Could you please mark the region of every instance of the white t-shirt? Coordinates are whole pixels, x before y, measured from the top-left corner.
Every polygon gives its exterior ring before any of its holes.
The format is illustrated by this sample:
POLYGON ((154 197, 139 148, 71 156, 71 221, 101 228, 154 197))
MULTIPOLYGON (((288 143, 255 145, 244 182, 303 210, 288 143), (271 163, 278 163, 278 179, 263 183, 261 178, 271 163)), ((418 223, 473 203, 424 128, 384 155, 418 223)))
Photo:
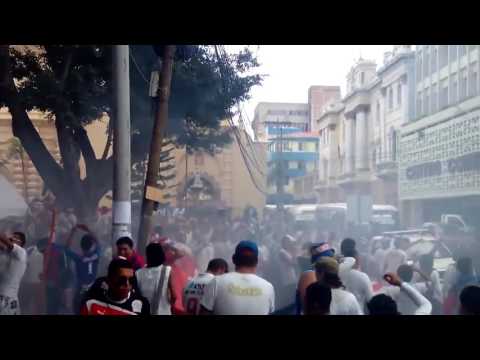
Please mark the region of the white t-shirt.
POLYGON ((23 278, 23 283, 36 284, 41 282, 40 275, 43 271, 43 254, 39 252, 37 247, 33 246, 26 250, 28 259, 27 262, 27 266, 25 274, 23 278))
POLYGON ((273 312, 275 308, 275 295, 273 285, 265 280, 254 274, 245 274, 232 272, 215 277, 206 288, 201 305, 216 315, 267 315, 273 312))
POLYGON ((341 289, 332 289, 332 298, 330 308, 330 315, 362 315, 363 313, 359 304, 357 300, 353 294, 345 290, 341 289))
POLYGON ((296 271, 297 264, 295 258, 286 250, 282 248, 279 253, 279 257, 282 265, 282 269, 279 273, 282 286, 286 286, 294 284, 298 281, 298 277, 296 271))
POLYGON ((148 299, 151 309, 151 315, 171 315, 171 306, 168 297, 168 282, 171 271, 171 266, 165 266, 165 276, 163 286, 160 292, 160 301, 158 301, 158 308, 154 309, 156 289, 157 289, 160 279, 162 269, 164 265, 156 267, 147 267, 137 270, 135 274, 137 279, 138 286, 143 296, 148 299))
POLYGON ((8 257, 7 264, 5 269, 0 275, 0 294, 7 297, 14 299, 18 299, 18 291, 27 266, 27 255, 25 249, 13 243, 13 248, 10 253, 6 253, 8 257))
POLYGON ((367 274, 356 269, 351 269, 341 273, 341 279, 346 288, 346 290, 352 293, 356 298, 362 309, 366 310, 366 305, 373 295, 372 284, 367 274))
MULTIPOLYGON (((430 275, 430 280, 429 285, 433 290, 433 296, 437 301, 441 303, 443 301, 443 297, 441 281, 439 273, 434 269, 430 275)), ((426 282, 424 278, 420 277, 416 272, 414 275, 413 286, 418 290, 424 295, 428 292, 428 287, 426 282)))
POLYGON ((404 250, 398 249, 391 249, 385 254, 384 263, 384 273, 397 273, 398 268, 399 266, 407 263, 407 255, 404 250))
POLYGON ((422 295, 418 289, 408 283, 402 282, 401 287, 395 286, 388 286, 383 288, 380 292, 385 294, 393 298, 397 304, 397 308, 399 312, 403 315, 430 315, 432 310, 432 306, 430 302, 422 295))
POLYGON ((384 266, 385 256, 387 252, 387 250, 382 249, 384 248, 380 248, 376 250, 373 256, 373 260, 375 264, 375 268, 377 272, 378 271, 379 274, 378 275, 382 276, 384 266))
POLYGON ((210 273, 201 273, 196 277, 188 282, 184 290, 183 295, 183 305, 187 312, 188 313, 197 315, 200 311, 200 303, 203 298, 206 286, 216 277, 210 273))
POLYGON ((459 275, 455 264, 450 264, 452 265, 449 265, 444 274, 443 283, 443 287, 442 291, 444 300, 446 298, 447 298, 451 288, 453 287, 457 280, 459 275))

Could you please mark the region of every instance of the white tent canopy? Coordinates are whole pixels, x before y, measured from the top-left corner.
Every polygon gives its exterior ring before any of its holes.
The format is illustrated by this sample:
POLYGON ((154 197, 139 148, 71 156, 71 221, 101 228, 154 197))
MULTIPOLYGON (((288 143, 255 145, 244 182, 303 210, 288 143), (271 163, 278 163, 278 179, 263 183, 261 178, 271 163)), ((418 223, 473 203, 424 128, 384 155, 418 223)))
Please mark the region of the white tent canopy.
POLYGON ((4 176, 0 175, 0 219, 12 216, 24 216, 27 210, 28 206, 22 196, 18 194, 17 190, 4 176))

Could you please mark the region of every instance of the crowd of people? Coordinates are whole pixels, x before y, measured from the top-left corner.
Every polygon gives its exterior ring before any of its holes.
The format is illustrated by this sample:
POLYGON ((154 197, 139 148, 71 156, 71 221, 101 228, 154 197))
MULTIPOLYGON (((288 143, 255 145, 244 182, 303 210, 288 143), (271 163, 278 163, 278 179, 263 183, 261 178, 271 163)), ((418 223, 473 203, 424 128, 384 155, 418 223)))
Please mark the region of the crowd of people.
POLYGON ((67 210, 50 218, 48 209, 37 204, 32 209, 30 222, 2 227, 0 238, 0 314, 165 315, 258 315, 279 314, 318 315, 401 315, 480 314, 480 288, 472 258, 459 256, 442 277, 434 267, 434 252, 410 259, 406 251, 409 242, 400 237, 394 239, 376 238, 366 242, 350 238, 340 239, 316 226, 300 226, 285 212, 265 213, 261 221, 253 209, 247 209, 243 215, 232 220, 223 212, 200 216, 176 215, 172 217, 162 217, 153 231, 146 249, 136 249, 135 242, 131 237, 123 237, 111 243, 111 213, 101 210, 91 227, 79 223, 72 211, 67 210))

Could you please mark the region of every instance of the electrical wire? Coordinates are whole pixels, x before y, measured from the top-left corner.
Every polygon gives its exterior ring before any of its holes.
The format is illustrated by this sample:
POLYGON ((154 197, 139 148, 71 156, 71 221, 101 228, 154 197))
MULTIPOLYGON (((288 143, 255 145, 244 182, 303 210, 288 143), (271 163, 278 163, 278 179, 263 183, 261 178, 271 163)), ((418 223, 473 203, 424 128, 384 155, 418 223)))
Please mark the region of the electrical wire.
MULTIPOLYGON (((263 167, 260 163, 256 155, 256 150, 250 138, 247 133, 247 140, 251 149, 252 149, 253 159, 250 157, 243 144, 239 138, 238 132, 238 128, 234 124, 231 116, 229 120, 231 126, 233 127, 233 130, 236 134, 239 145, 246 153, 246 155, 252 163, 258 172, 263 176, 265 176, 263 170, 266 166, 265 163, 263 167)), ((220 59, 222 55, 224 59, 228 58, 228 56, 224 47, 219 45, 221 55, 219 53, 217 46, 215 46, 215 51, 219 62, 223 63, 226 61, 220 59)), ((237 102, 237 106, 239 110, 240 116, 240 122, 241 120, 243 125, 245 128, 245 122, 244 124, 239 102, 237 102)), ((222 75, 224 73, 221 71, 222 75)), ((226 88, 225 83, 224 86, 226 88)))
POLYGON ((129 52, 129 53, 133 63, 134 64, 136 69, 139 73, 145 82, 149 84, 150 82, 140 68, 138 64, 135 59, 135 58, 132 53, 132 51, 129 52))
MULTIPOLYGON (((228 116, 227 120, 233 132, 238 143, 241 155, 250 177, 253 184, 262 194, 267 195, 269 194, 265 191, 258 185, 254 175, 253 176, 252 170, 249 164, 248 157, 242 143, 236 127, 231 116, 228 116)), ((226 86, 224 76, 223 67, 222 65, 223 61, 219 53, 217 46, 215 44, 215 51, 218 62, 219 60, 220 73, 222 78, 222 82, 225 90, 226 90, 226 86)), ((259 169, 256 170, 259 171, 259 169)))

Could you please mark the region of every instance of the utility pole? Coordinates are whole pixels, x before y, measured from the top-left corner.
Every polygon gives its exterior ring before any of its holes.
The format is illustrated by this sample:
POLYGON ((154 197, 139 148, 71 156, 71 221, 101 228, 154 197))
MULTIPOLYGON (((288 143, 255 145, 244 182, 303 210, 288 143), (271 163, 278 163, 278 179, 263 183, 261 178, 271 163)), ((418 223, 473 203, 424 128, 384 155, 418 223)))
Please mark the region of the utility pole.
POLYGON ((130 94, 129 71, 129 45, 113 45, 113 98, 114 110, 113 119, 114 123, 113 132, 113 158, 114 162, 113 203, 112 240, 115 241, 124 236, 131 236, 131 171, 130 128, 130 94))
POLYGON ((159 172, 164 130, 166 127, 168 119, 168 107, 173 69, 174 58, 176 47, 175 45, 165 45, 163 52, 163 58, 159 80, 158 99, 158 104, 152 136, 144 191, 144 197, 142 205, 138 243, 138 249, 143 255, 152 229, 152 216, 155 202, 161 201, 160 192, 157 185, 159 172))

